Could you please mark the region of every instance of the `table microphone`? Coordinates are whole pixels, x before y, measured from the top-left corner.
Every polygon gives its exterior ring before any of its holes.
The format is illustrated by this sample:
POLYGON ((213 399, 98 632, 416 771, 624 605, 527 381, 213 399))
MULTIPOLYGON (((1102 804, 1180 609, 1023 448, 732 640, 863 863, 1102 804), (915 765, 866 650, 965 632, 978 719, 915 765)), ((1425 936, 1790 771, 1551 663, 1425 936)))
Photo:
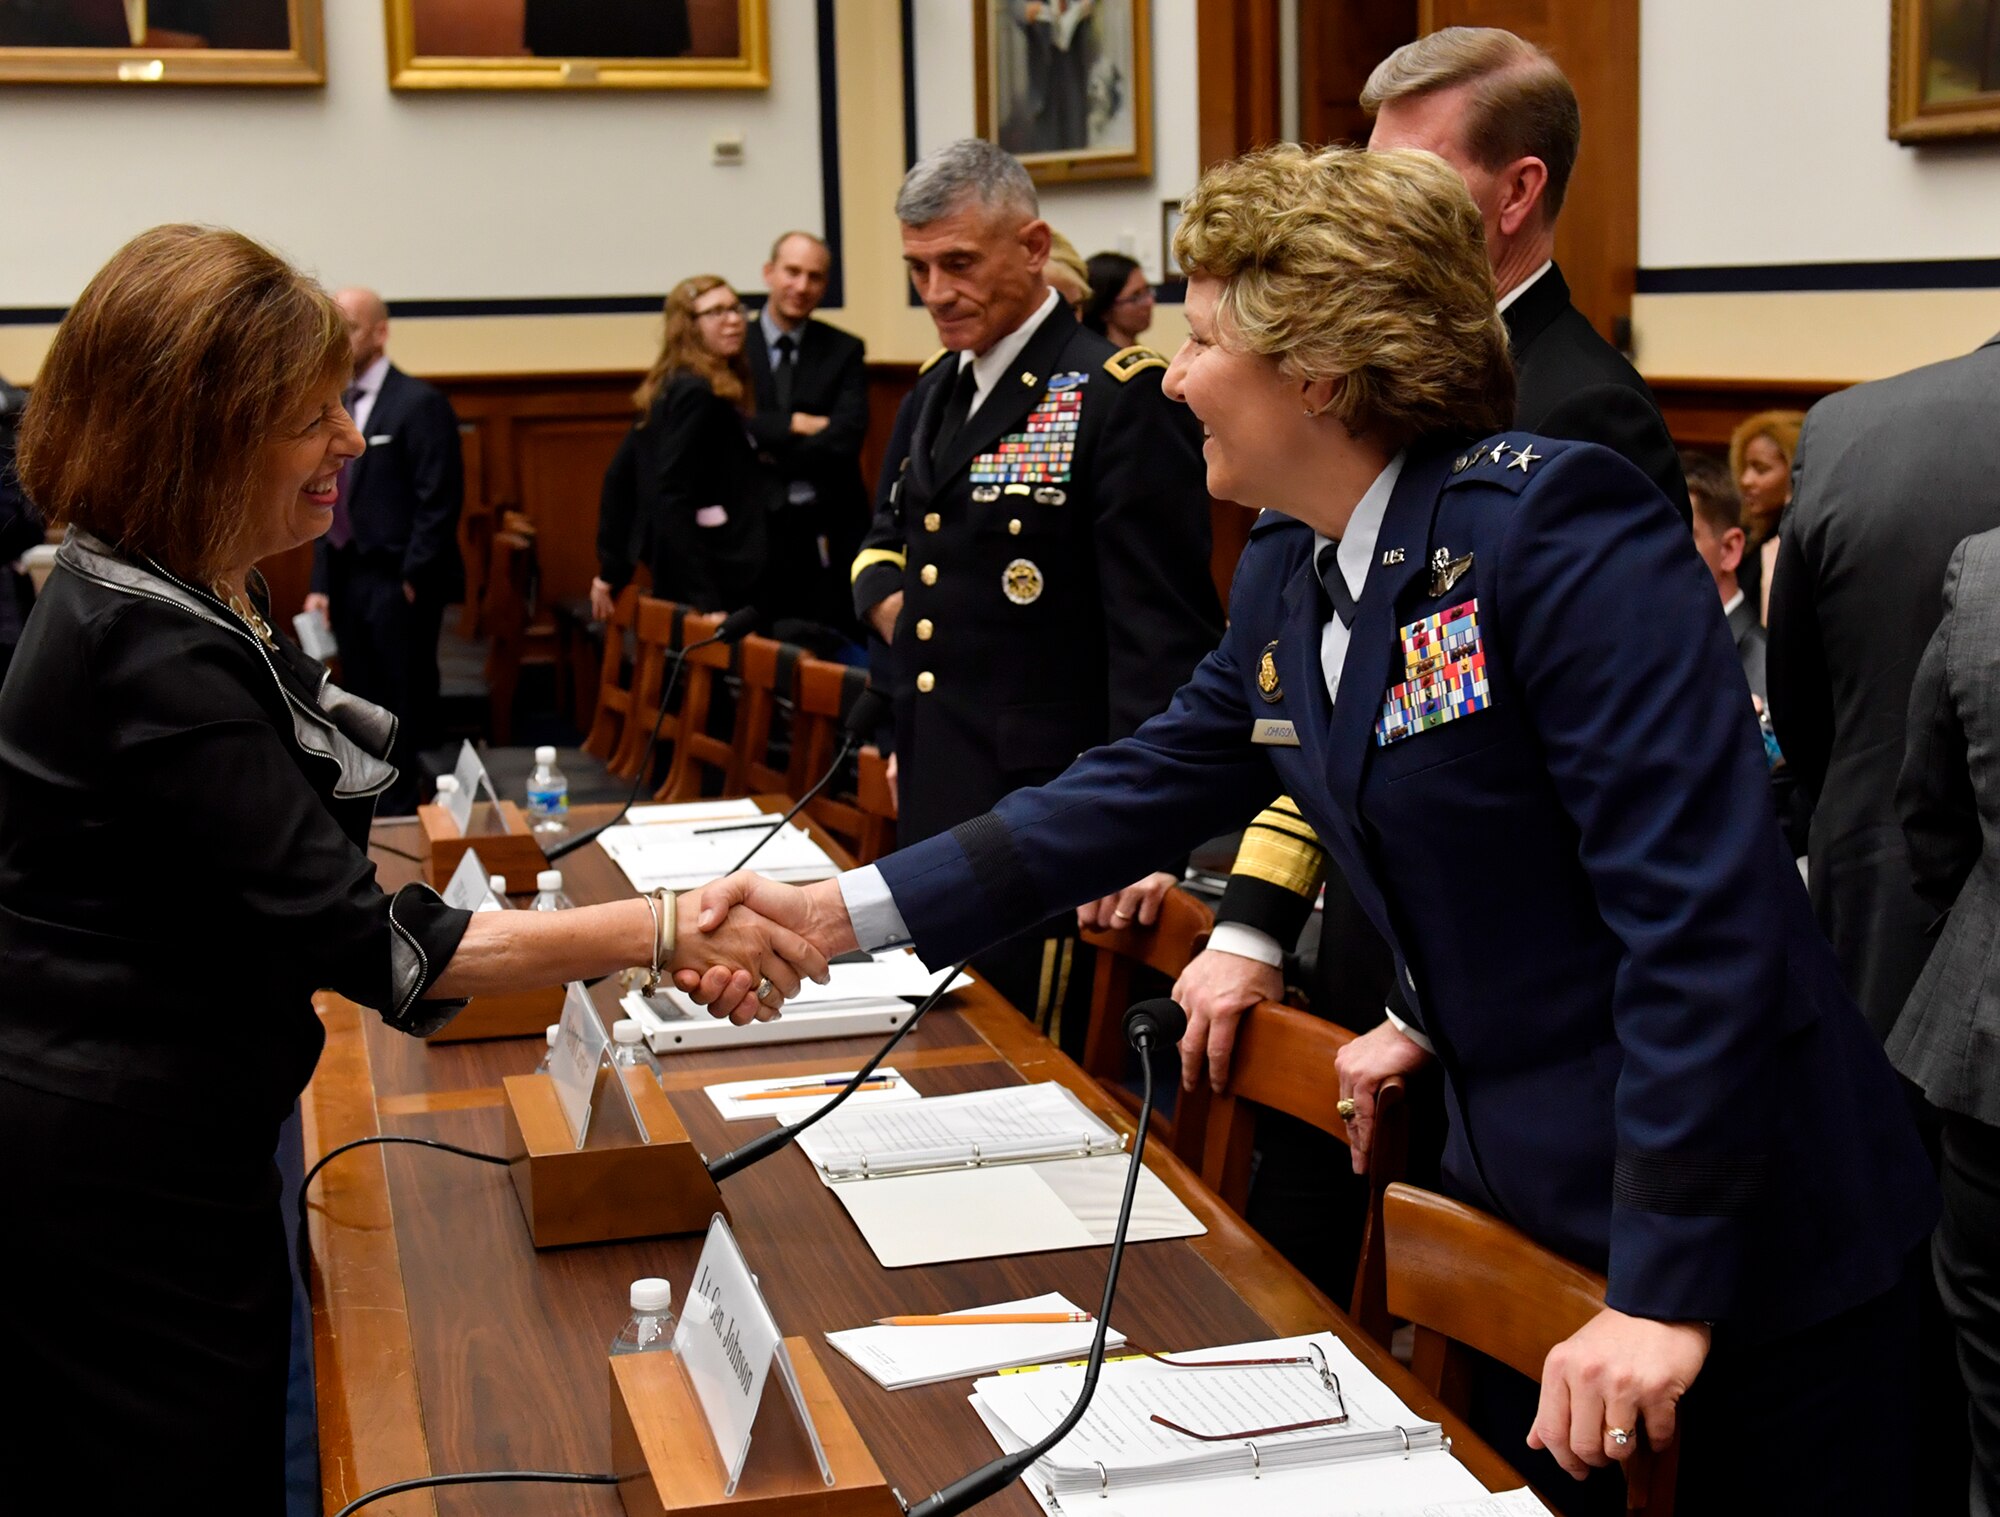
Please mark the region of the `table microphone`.
POLYGON ((913 1010, 907 1019, 833 1098, 797 1121, 766 1132, 706 1165, 712 1179, 719 1181, 789 1144, 798 1134, 813 1125, 843 1103, 873 1072, 901 1040, 947 992, 964 970, 967 960, 955 964, 913 1010))
POLYGON ((1105 1354, 1107 1333, 1153 1104, 1152 1049, 1177 1043, 1188 1023, 1184 1011, 1168 997, 1133 1004, 1123 1020, 1127 1042, 1141 1053, 1143 1098, 1107 1270, 1107 1276, 1082 1385, 1069 1412, 1041 1441, 1002 1457, 905 1508, 908 1517, 952 1517, 1002 1490, 1072 1431, 1082 1417, 1094 1393, 1105 1354))
MULTIPOLYGON (((670 652, 675 665, 666 682, 632 789, 614 817, 545 851, 546 860, 553 862, 596 838, 600 833, 623 820, 649 776, 651 759, 658 739, 660 723, 664 718, 687 655, 693 651, 719 643, 734 643, 754 629, 761 615, 755 607, 746 606, 728 615, 712 634, 670 652)), ((607 637, 615 629, 607 628, 607 637)))
POLYGON ((842 722, 842 739, 838 750, 824 773, 788 811, 774 821, 752 825, 765 827, 764 833, 753 846, 727 873, 733 873, 744 868, 763 846, 831 782, 854 748, 871 737, 887 714, 887 701, 874 689, 866 689, 857 698, 842 722))

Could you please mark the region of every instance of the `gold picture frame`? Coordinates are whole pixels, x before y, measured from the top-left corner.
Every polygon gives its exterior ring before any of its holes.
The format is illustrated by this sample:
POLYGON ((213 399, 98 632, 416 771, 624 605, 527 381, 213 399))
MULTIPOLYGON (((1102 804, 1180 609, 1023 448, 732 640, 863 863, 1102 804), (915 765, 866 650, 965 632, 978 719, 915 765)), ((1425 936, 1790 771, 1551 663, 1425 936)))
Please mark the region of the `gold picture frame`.
POLYGON ((770 85, 768 0, 629 0, 624 6, 592 9, 571 0, 386 0, 390 84, 395 90, 764 89, 770 85))
POLYGON ((322 0, 59 0, 12 14, 0 13, 0 84, 68 84, 154 86, 205 85, 319 87, 326 83, 322 0))
POLYGON ((1906 145, 2000 134, 2000 0, 1892 0, 1889 136, 1906 145))
POLYGON ((1150 0, 973 0, 977 134, 1013 152, 1039 184, 1152 177, 1153 169, 1150 20, 1150 0))

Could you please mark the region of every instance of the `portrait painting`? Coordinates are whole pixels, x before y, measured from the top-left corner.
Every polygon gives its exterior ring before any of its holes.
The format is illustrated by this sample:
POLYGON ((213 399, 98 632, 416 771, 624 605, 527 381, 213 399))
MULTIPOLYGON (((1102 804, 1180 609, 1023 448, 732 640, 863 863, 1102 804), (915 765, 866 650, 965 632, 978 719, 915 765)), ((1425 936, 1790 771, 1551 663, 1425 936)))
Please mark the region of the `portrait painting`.
POLYGON ((2000 134, 2000 0, 1893 0, 1892 27, 1890 136, 1905 143, 2000 134))
POLYGON ((976 99, 980 134, 1019 158, 1038 182, 1149 177, 1152 171, 1150 0, 977 0, 975 24, 976 99))
POLYGON ((0 0, 0 82, 33 83, 323 85, 324 81, 321 0, 0 0))
POLYGON ((401 89, 442 88, 762 88, 768 86, 766 0, 387 0, 392 86, 401 89))

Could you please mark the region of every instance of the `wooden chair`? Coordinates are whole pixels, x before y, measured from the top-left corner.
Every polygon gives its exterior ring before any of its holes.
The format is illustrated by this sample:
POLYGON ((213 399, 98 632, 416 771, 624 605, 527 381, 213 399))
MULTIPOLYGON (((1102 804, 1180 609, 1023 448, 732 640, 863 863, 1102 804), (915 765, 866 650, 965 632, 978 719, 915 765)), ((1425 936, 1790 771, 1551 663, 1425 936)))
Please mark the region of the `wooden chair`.
MULTIPOLYGON (((1548 1352, 1604 1308, 1605 1278, 1555 1255, 1498 1218, 1403 1182, 1387 1186, 1383 1207, 1388 1311, 1416 1325, 1412 1372, 1448 1406, 1462 1414, 1469 1401, 1464 1347, 1489 1355, 1539 1383, 1548 1352)), ((1635 1429, 1642 1444, 1625 1466, 1628 1512, 1672 1517, 1679 1443, 1657 1453, 1644 1447, 1643 1431, 1635 1429)))
MULTIPOLYGON (((1124 1083, 1128 1048, 1123 1033, 1123 1016, 1133 1000, 1132 982, 1135 971, 1144 966, 1174 981, 1203 947, 1215 924, 1212 910, 1195 896, 1181 889, 1167 891, 1154 926, 1142 927, 1135 921, 1123 928, 1086 930, 1079 936, 1096 951, 1089 1019, 1082 1060, 1084 1068, 1114 1100, 1136 1117, 1141 1101, 1124 1083)), ((1153 1134, 1191 1165, 1198 1164, 1207 1104, 1206 1085, 1182 1094, 1171 1121, 1156 1111, 1153 1134)))
MULTIPOLYGON (((853 703, 869 687, 866 669, 807 657, 799 659, 796 715, 792 737, 792 751, 786 789, 793 797, 804 795, 832 763, 841 741, 841 723, 853 703)), ((837 794, 831 786, 806 806, 806 814, 832 834, 852 853, 859 849, 867 820, 852 794, 837 794)))
MULTIPOLYGON (((634 630, 639 655, 632 699, 637 715, 625 724, 625 734, 613 766, 630 777, 638 777, 648 742, 658 735, 651 767, 657 772, 660 743, 671 753, 678 744, 681 711, 670 703, 664 714, 659 710, 663 689, 672 675, 672 651, 711 634, 722 624, 722 614, 704 615, 672 602, 641 597, 634 630)), ((688 675, 683 673, 679 682, 684 705, 688 675)))
POLYGON ((539 607, 539 573, 535 526, 525 514, 506 512, 493 536, 483 618, 491 639, 485 669, 490 695, 489 736, 494 744, 504 746, 511 741, 513 709, 522 667, 531 664, 553 664, 556 655, 553 620, 539 607))
POLYGON ((628 585, 616 598, 611 618, 605 628, 603 653, 598 674, 595 707, 590 725, 582 749, 609 765, 620 752, 627 727, 634 719, 633 695, 639 661, 635 633, 641 596, 637 586, 628 585))
MULTIPOLYGON (((1276 1002, 1263 1002, 1245 1011, 1238 1025, 1226 1093, 1210 1098, 1198 1164, 1205 1182, 1239 1215, 1247 1209, 1257 1120, 1262 1111, 1282 1112, 1347 1142, 1351 1136, 1337 1109, 1339 1094, 1333 1059, 1355 1034, 1333 1022, 1276 1002)), ((1386 1348, 1393 1329, 1387 1295, 1382 1216, 1385 1192, 1406 1172, 1408 1135, 1403 1081, 1393 1077, 1379 1090, 1367 1172, 1368 1198, 1348 1315, 1386 1348)))
POLYGON ((652 798, 660 802, 683 802, 703 797, 706 775, 713 773, 721 778, 717 794, 724 797, 744 794, 739 786, 740 764, 734 737, 722 738, 709 731, 716 693, 724 677, 733 672, 740 645, 718 644, 691 649, 685 656, 681 677, 682 695, 676 724, 672 766, 652 798))
POLYGON ((733 781, 735 794, 785 793, 789 785, 790 728, 795 724, 797 665, 807 654, 797 646, 752 634, 740 642, 736 673, 739 684, 735 745, 739 765, 733 781), (781 716, 786 726, 783 739, 778 732, 781 716))
POLYGON ((863 815, 862 835, 856 857, 860 864, 870 863, 894 850, 897 803, 888 781, 888 760, 874 744, 860 748, 857 758, 857 803, 863 815))

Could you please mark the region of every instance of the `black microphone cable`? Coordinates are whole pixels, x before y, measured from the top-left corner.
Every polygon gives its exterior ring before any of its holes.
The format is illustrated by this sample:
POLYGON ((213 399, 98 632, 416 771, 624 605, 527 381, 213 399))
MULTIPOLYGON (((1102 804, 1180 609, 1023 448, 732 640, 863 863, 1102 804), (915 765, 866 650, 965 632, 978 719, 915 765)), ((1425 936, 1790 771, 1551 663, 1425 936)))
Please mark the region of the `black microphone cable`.
POLYGON ((807 792, 788 811, 771 823, 752 824, 765 828, 763 835, 728 872, 732 874, 744 868, 756 854, 832 782, 849 756, 881 720, 888 705, 878 693, 871 689, 863 691, 842 722, 843 732, 840 747, 826 770, 807 792))
POLYGON ((305 1172, 298 1189, 295 1245, 301 1279, 310 1285, 307 1224, 309 1187, 323 1168, 334 1159, 354 1149, 375 1145, 402 1144, 430 1148, 492 1165, 507 1166, 510 1161, 504 1156, 472 1149, 428 1137, 394 1134, 376 1134, 358 1138, 336 1146, 325 1153, 305 1172))
POLYGON ((592 841, 601 833, 624 819, 649 779, 652 757, 657 745, 660 728, 689 653, 719 643, 735 643, 756 625, 760 614, 755 607, 743 607, 729 614, 711 635, 674 651, 674 667, 664 686, 632 789, 612 818, 545 851, 545 858, 551 863, 592 841))
POLYGON ((764 1133, 706 1165, 713 1180, 720 1181, 788 1144, 799 1134, 835 1110, 865 1081, 897 1045, 945 995, 965 969, 969 957, 956 963, 914 1009, 906 1020, 850 1079, 835 1097, 797 1121, 764 1133))
POLYGON ((346 1517, 379 1500, 412 1490, 457 1485, 512 1482, 594 1485, 618 1485, 627 1477, 614 1474, 527 1470, 512 1470, 433 1475, 396 1482, 365 1493, 341 1508, 335 1517, 346 1517))

